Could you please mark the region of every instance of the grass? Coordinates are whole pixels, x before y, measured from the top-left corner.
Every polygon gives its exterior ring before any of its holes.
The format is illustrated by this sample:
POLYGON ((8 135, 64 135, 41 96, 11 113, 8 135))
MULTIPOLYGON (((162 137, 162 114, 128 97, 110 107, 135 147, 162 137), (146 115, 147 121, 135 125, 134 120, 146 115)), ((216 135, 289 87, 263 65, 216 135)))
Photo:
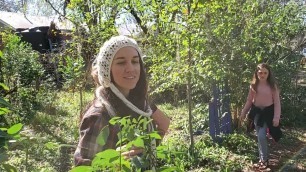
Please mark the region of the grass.
MULTIPOLYGON (((80 103, 80 97, 78 93, 64 92, 58 92, 52 99, 42 103, 42 108, 36 114, 29 124, 26 124, 21 134, 22 137, 20 141, 10 145, 9 159, 10 159, 8 163, 18 168, 18 171, 55 171, 65 171, 65 168, 61 167, 63 154, 69 153, 69 155, 65 162, 69 162, 70 167, 72 163, 72 156, 73 150, 69 150, 70 146, 75 147, 79 138, 78 131, 79 119, 81 110, 80 103), (71 145, 64 151, 65 146, 60 145, 71 145), (54 145, 52 147, 48 146, 48 144, 54 145)), ((92 93, 88 92, 84 92, 83 97, 84 104, 87 104, 93 97, 92 93)))

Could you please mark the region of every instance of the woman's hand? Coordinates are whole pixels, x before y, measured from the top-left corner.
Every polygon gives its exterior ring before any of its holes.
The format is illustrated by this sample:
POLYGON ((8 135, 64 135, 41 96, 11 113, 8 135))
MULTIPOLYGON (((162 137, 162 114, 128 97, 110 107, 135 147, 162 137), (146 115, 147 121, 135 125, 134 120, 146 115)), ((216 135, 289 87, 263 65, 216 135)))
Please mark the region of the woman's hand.
POLYGON ((157 125, 157 129, 162 138, 163 138, 163 137, 167 132, 170 124, 170 120, 161 110, 157 109, 152 115, 151 117, 153 120, 153 122, 157 125))
POLYGON ((277 119, 273 119, 273 126, 275 127, 279 126, 279 120, 277 119))
POLYGON ((130 150, 126 150, 126 146, 125 145, 121 147, 119 147, 115 150, 120 151, 120 150, 124 151, 120 154, 123 155, 125 159, 129 159, 133 158, 133 157, 138 155, 142 153, 144 149, 142 148, 132 146, 134 147, 130 148, 130 150))
POLYGON ((240 121, 244 121, 246 117, 246 115, 239 114, 241 115, 239 117, 240 121))

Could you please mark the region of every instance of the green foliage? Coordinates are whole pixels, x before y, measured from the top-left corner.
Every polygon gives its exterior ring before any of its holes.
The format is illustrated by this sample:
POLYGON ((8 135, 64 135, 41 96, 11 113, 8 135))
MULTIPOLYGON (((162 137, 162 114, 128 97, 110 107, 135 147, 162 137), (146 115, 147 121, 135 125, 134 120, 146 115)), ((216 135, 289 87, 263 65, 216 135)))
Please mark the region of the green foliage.
MULTIPOLYGON (((114 117, 108 122, 112 125, 116 125, 120 126, 120 131, 118 134, 119 141, 117 142, 118 150, 110 149, 105 150, 96 154, 94 159, 92 161, 91 167, 86 167, 82 166, 71 169, 74 172, 85 170, 92 171, 102 170, 121 171, 131 171, 155 167, 157 170, 156 161, 155 149, 156 143, 155 144, 156 139, 161 139, 160 135, 154 130, 150 129, 152 120, 145 117, 139 117, 138 119, 127 116, 122 118, 120 117, 114 117), (134 157, 129 160, 124 158, 121 154, 122 153, 133 148, 134 147, 143 148, 143 152, 141 154, 134 157)), ((108 125, 101 130, 96 142, 102 146, 105 144, 109 134, 108 125)), ((159 146, 157 156, 160 158, 166 158, 164 150, 159 146)), ((162 170, 166 170, 165 168, 162 170)))
POLYGON ((277 78, 278 83, 280 91, 281 99, 282 112, 281 117, 281 121, 282 125, 289 126, 304 126, 305 121, 303 119, 306 113, 306 109, 302 102, 305 102, 306 88, 297 84, 299 65, 300 56, 293 54, 280 60, 278 64, 274 66, 274 74, 277 78))
POLYGON ((221 145, 225 147, 229 150, 237 154, 255 154, 257 150, 257 146, 255 140, 246 136, 245 134, 241 134, 235 133, 233 134, 225 135, 222 137, 222 141, 221 145))
MULTIPOLYGON (((120 0, 115 3, 108 1, 103 3, 96 1, 91 2, 75 0, 70 2, 69 7, 73 11, 69 16, 77 25, 75 32, 75 42, 80 45, 72 49, 81 49, 73 59, 77 56, 82 57, 85 64, 86 72, 90 67, 90 61, 97 52, 99 45, 111 36, 117 34, 116 27, 135 24, 141 32, 130 32, 138 40, 146 56, 145 60, 149 75, 151 95, 160 102, 170 102, 176 105, 186 103, 187 91, 187 82, 191 82, 192 87, 190 92, 193 102, 192 109, 199 108, 201 104, 210 102, 211 92, 212 83, 219 83, 228 82, 233 111, 239 111, 244 102, 255 65, 260 62, 269 62, 273 67, 282 65, 285 58, 291 63, 293 58, 288 55, 297 56, 294 52, 301 47, 301 43, 296 44, 292 41, 298 39, 305 28, 303 16, 305 16, 305 6, 292 1, 285 3, 270 0, 254 2, 253 0, 241 1, 231 0, 225 1, 192 1, 188 2, 176 1, 167 2, 159 1, 130 1, 120 0), (81 27, 82 23, 86 23, 88 32, 84 32, 84 27, 81 27)), ((283 94, 292 94, 292 90, 284 89, 283 94)), ((290 70, 289 66, 285 65, 284 71, 297 72, 290 70)))
MULTIPOLYGON (((188 130, 183 126, 178 125, 186 125, 187 113, 187 109, 186 105, 177 107, 168 104, 158 105, 161 110, 167 114, 171 120, 169 132, 165 136, 160 146, 157 147, 157 164, 158 170, 181 171, 222 171, 226 169, 229 171, 242 171, 250 165, 251 161, 255 162, 257 154, 255 146, 255 140, 241 134, 234 134, 224 138, 224 142, 219 145, 213 142, 206 128, 201 135, 195 136, 195 154, 191 155, 189 151, 189 141, 188 130)), ((19 144, 14 144, 14 147, 8 155, 9 160, 7 164, 17 167, 17 171, 21 171, 25 170, 26 154, 25 148, 28 147, 28 164, 27 171, 59 171, 66 167, 68 171, 73 165, 73 155, 75 148, 62 152, 60 148, 64 143, 76 147, 78 138, 78 127, 79 121, 78 110, 79 96, 70 92, 59 92, 52 104, 46 104, 46 108, 37 114, 29 127, 36 130, 30 130, 22 135, 28 136, 28 140, 24 140, 19 144)), ((300 140, 295 137, 300 136, 304 133, 296 133, 296 136, 291 136, 285 143, 296 143, 300 140)), ((87 102, 93 98, 91 91, 84 94, 87 102)), ((94 167, 76 167, 79 171, 92 170, 94 167)), ((105 156, 110 155, 106 152, 105 156)), ((194 118, 199 120, 199 117, 194 118)))
MULTIPOLYGON (((305 7, 294 2, 282 3, 273 0, 255 2, 251 0, 241 1, 234 0, 222 1, 173 1, 165 3, 164 1, 155 1, 148 5, 149 1, 119 1, 115 3, 108 1, 103 4, 97 1, 92 1, 93 6, 87 5, 87 1, 71 1, 70 8, 74 8, 77 15, 73 15, 74 20, 86 22, 90 33, 89 38, 100 36, 96 31, 102 29, 106 36, 98 40, 99 44, 114 31, 115 21, 122 21, 126 19, 135 24, 141 29, 141 33, 136 36, 146 55, 145 61, 148 67, 151 95, 159 102, 170 102, 176 106, 187 103, 187 95, 191 95, 191 99, 189 111, 189 119, 178 124, 176 128, 193 129, 204 129, 207 125, 207 118, 205 118, 195 126, 191 126, 195 120, 190 114, 204 114, 205 104, 210 101, 212 92, 212 85, 227 82, 230 90, 229 96, 234 119, 236 119, 237 115, 245 101, 253 71, 257 63, 264 62, 270 63, 273 67, 282 65, 284 70, 294 74, 296 70, 290 70, 289 65, 283 65, 284 58, 292 63, 292 58, 287 58, 289 54, 296 56, 295 52, 302 44, 293 45, 292 40, 299 37, 305 29, 303 16, 305 16, 305 7), (120 14, 125 14, 125 19, 120 18, 120 14), (187 90, 187 85, 192 85, 191 90, 187 90)), ((292 95, 292 89, 284 89, 281 94, 292 95)), ((279 86, 288 85, 292 88, 286 78, 286 82, 281 82, 279 86)), ((94 48, 93 42, 88 41, 94 48)), ((293 117, 287 120, 297 119, 293 117)), ((192 140, 192 133, 190 139, 192 140)))
MULTIPOLYGON (((254 3, 254 1, 237 1, 231 0, 226 2, 220 1, 207 1, 199 3, 195 0, 191 5, 191 18, 185 12, 188 7, 188 3, 180 3, 177 1, 166 4, 159 5, 158 8, 157 22, 153 24, 152 29, 163 30, 157 34, 147 35, 147 39, 151 44, 144 47, 149 58, 147 60, 150 66, 151 82, 153 94, 168 95, 175 95, 177 89, 181 95, 185 95, 185 91, 180 89, 185 87, 188 72, 191 72, 192 84, 192 97, 195 104, 206 102, 210 100, 212 82, 215 80, 218 82, 228 81, 230 90, 230 98, 233 106, 241 107, 244 102, 248 87, 248 83, 251 79, 254 68, 257 63, 265 61, 273 65, 282 65, 281 59, 292 53, 292 39, 298 36, 304 28, 303 21, 304 7, 294 3, 282 4, 276 1, 262 1, 254 3), (192 66, 188 67, 187 51, 191 51, 192 59, 192 66), (187 39, 191 39, 190 44, 187 39), (170 20, 176 18, 178 20, 170 20), (188 46, 192 47, 190 50, 188 46)), ((178 97, 182 100, 186 100, 186 96, 178 97)), ((165 96, 167 101, 169 96, 165 96)), ((282 90, 286 92, 291 90, 282 90)), ((294 49, 301 45, 297 45, 294 49)))
POLYGON ((5 84, 10 88, 21 87, 25 87, 34 84, 33 81, 42 75, 43 70, 41 65, 38 59, 39 57, 37 52, 33 51, 29 45, 23 42, 21 42, 20 38, 16 35, 10 34, 2 31, 1 35, 2 35, 5 47, 4 47, 2 56, 1 57, 2 64, 1 68, 2 74, 2 78, 5 84))
POLYGON ((208 105, 206 106, 201 105, 203 104, 198 104, 193 110, 193 114, 194 126, 193 124, 194 131, 202 131, 207 130, 209 126, 208 125, 209 119, 208 115, 209 117, 208 105))
POLYGON ((83 70, 84 66, 84 62, 82 58, 77 58, 71 57, 68 55, 67 55, 62 62, 59 67, 59 70, 62 74, 65 81, 65 87, 68 88, 74 89, 77 88, 82 88, 82 87, 87 80, 84 80, 84 74, 83 76, 84 71, 83 70))
MULTIPOLYGON (((8 146, 9 142, 15 142, 15 141, 20 139, 20 135, 19 134, 23 127, 23 124, 19 123, 13 125, 8 128, 5 128, 1 127, 0 130, 0 151, 1 149, 0 158, 0 170, 1 168, 9 172, 17 172, 17 170, 14 166, 7 164, 7 154, 8 146)), ((6 109, 9 107, 11 107, 9 103, 5 101, 1 96, 0 98, 1 102, 0 104, 0 108, 2 112, 2 115, 4 115, 10 111, 6 109)), ((6 89, 8 88, 3 84, 1 84, 1 88, 2 86, 5 90, 6 89)))
POLYGON ((102 129, 100 133, 97 138, 97 142, 100 146, 104 146, 106 144, 108 136, 109 136, 109 128, 110 127, 106 126, 103 128, 102 129))
POLYGON ((40 77, 42 76, 43 72, 42 66, 39 61, 39 56, 38 52, 33 51, 31 47, 27 44, 20 41, 20 38, 16 35, 12 34, 8 32, 0 32, 3 41, 4 47, 2 51, 0 60, 1 64, 0 69, 1 73, 0 78, 0 82, 4 83, 10 89, 0 92, 1 96, 5 97, 12 105, 14 108, 14 113, 9 113, 11 114, 7 120, 10 123, 17 123, 24 120, 29 120, 33 115, 34 110, 37 109, 37 102, 36 97, 40 81, 40 77))
MULTIPOLYGON (((36 113, 35 117, 31 120, 31 124, 26 124, 26 130, 22 132, 22 136, 24 139, 11 145, 10 149, 11 151, 8 155, 9 159, 9 163, 17 168, 17 171, 67 171, 70 169, 73 162, 72 155, 75 149, 78 138, 78 131, 79 115, 78 104, 79 96, 72 93, 64 92, 56 95, 52 98, 50 96, 45 98, 53 99, 52 102, 45 101, 43 104, 42 109, 36 113)), ((86 96, 86 101, 93 98, 88 93, 86 96)))
MULTIPOLYGON (((253 149, 253 143, 246 137, 236 134, 226 137, 222 146, 214 145, 208 137, 201 138, 195 142, 195 155, 190 154, 187 117, 189 109, 185 107, 187 94, 191 94, 192 98, 193 130, 205 130, 207 126, 207 104, 210 100, 212 83, 229 82, 231 105, 233 111, 238 112, 245 100, 249 83, 254 68, 257 63, 265 61, 272 65, 281 90, 283 124, 288 125, 304 124, 305 109, 303 106, 305 91, 304 87, 296 87, 291 79, 296 77, 298 56, 296 52, 303 44, 294 42, 305 30, 304 18, 305 14, 305 6, 300 5, 293 1, 285 3, 270 0, 262 1, 247 0, 243 1, 232 0, 222 1, 215 0, 209 1, 170 1, 166 3, 162 1, 103 1, 71 0, 68 7, 71 11, 67 17, 73 21, 76 25, 73 35, 73 42, 64 57, 60 69, 66 79, 65 88, 84 90, 92 61, 98 51, 99 46, 111 36, 118 34, 117 28, 119 24, 128 26, 135 23, 141 32, 132 33, 137 39, 147 57, 145 60, 149 75, 151 95, 159 102, 167 102, 173 104, 165 106, 167 114, 171 114, 172 123, 171 138, 164 138, 167 142, 158 154, 159 160, 165 170, 170 169, 172 165, 183 171, 193 170, 204 171, 241 171, 243 166, 251 157, 249 150, 253 149), (187 93, 186 88, 188 81, 192 86, 191 91, 187 93), (87 71, 84 76, 81 71, 87 71), (120 16, 126 16, 123 20, 120 16)), ((33 111, 39 107, 43 109, 36 114, 32 125, 38 128, 40 132, 53 133, 55 130, 57 135, 39 142, 48 142, 52 139, 59 139, 54 142, 75 142, 77 138, 77 115, 82 108, 82 95, 78 96, 67 93, 58 95, 50 91, 49 87, 41 85, 38 81, 43 71, 38 61, 38 54, 34 52, 16 36, 5 32, 3 37, 5 47, 0 53, 0 82, 7 84, 5 91, 1 91, 0 105, 6 105, 9 101, 14 108, 0 108, 0 118, 9 112, 12 116, 5 115, 8 123, 15 124, 34 115, 33 111), (38 127, 44 125, 45 131, 38 127)), ((55 149, 56 145, 27 144, 27 150, 48 160, 37 160, 45 163, 56 161, 50 151, 55 149), (44 150, 45 146, 51 148, 44 150)), ((128 138, 136 145, 141 146, 146 145, 143 137, 137 138, 145 133, 137 129, 138 137, 134 136, 132 130, 127 127, 123 135, 121 144, 129 144, 128 138)), ((22 171, 26 161, 30 164, 29 170, 36 168, 52 171, 52 167, 48 168, 41 164, 36 166, 33 159, 27 161, 22 157, 12 156, 22 171)), ((106 136, 107 132, 99 136, 100 144, 104 143, 102 138, 106 136)), ((89 170, 93 167, 77 167, 89 170)))
POLYGON ((231 143, 227 143, 230 141, 224 139, 221 146, 215 143, 209 135, 205 133, 195 138, 195 149, 194 155, 191 155, 188 146, 187 140, 183 139, 181 135, 185 135, 181 133, 177 135, 173 135, 164 142, 167 146, 163 149, 168 150, 163 155, 170 158, 163 159, 160 163, 166 166, 174 166, 178 167, 182 171, 218 171, 222 170, 235 171, 235 170, 240 171, 244 169, 246 163, 255 159, 256 150, 255 147, 256 146, 255 141, 242 135, 235 137, 239 134, 233 134, 233 136, 227 136, 232 139, 231 143), (237 142, 239 149, 233 148, 237 142), (235 149, 240 151, 238 153, 235 149), (247 147, 250 150, 246 150, 247 147))

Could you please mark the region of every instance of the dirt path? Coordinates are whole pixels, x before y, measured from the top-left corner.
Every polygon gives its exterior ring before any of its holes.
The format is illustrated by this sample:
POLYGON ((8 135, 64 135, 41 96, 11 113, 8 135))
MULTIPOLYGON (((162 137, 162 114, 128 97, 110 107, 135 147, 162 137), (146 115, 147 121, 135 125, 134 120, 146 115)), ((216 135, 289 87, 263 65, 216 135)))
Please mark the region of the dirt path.
POLYGON ((304 149, 306 154, 306 128, 301 131, 294 133, 290 132, 290 128, 286 129, 284 132, 286 138, 278 143, 272 143, 270 140, 270 150, 271 148, 270 155, 270 165, 271 171, 290 172, 306 172, 306 164, 301 164, 300 161, 304 159, 303 156, 299 156, 304 152, 304 149))
POLYGON ((299 150, 287 163, 278 171, 282 172, 293 171, 298 171, 305 172, 306 170, 306 146, 299 150))
MULTIPOLYGON (((257 169, 255 169, 251 167, 247 170, 245 171, 252 172, 261 172, 268 171, 277 172, 275 171, 284 172, 306 172, 306 159, 305 161, 306 155, 306 128, 299 129, 295 128, 285 128, 287 129, 282 129, 283 131, 284 137, 277 143, 270 139, 268 140, 269 146, 270 157, 269 162, 269 170, 265 170, 261 171, 257 169)), ((256 135, 253 135, 254 139, 256 139, 256 135)))

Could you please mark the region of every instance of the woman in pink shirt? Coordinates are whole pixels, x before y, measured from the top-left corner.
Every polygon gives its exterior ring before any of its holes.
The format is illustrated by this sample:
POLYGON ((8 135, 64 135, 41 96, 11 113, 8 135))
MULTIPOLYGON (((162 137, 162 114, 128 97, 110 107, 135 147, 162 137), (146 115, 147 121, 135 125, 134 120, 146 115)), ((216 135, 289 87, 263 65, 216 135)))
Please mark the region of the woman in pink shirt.
POLYGON ((252 81, 250 87, 248 95, 247 100, 243 109, 240 116, 240 120, 244 120, 249 111, 248 118, 255 122, 252 123, 256 130, 258 141, 259 159, 260 157, 259 163, 254 164, 254 168, 264 169, 268 168, 268 145, 266 136, 268 131, 274 140, 277 141, 282 137, 282 133, 280 129, 279 125, 281 110, 279 91, 274 78, 271 72, 271 68, 266 63, 260 63, 257 67, 254 73, 252 81))

